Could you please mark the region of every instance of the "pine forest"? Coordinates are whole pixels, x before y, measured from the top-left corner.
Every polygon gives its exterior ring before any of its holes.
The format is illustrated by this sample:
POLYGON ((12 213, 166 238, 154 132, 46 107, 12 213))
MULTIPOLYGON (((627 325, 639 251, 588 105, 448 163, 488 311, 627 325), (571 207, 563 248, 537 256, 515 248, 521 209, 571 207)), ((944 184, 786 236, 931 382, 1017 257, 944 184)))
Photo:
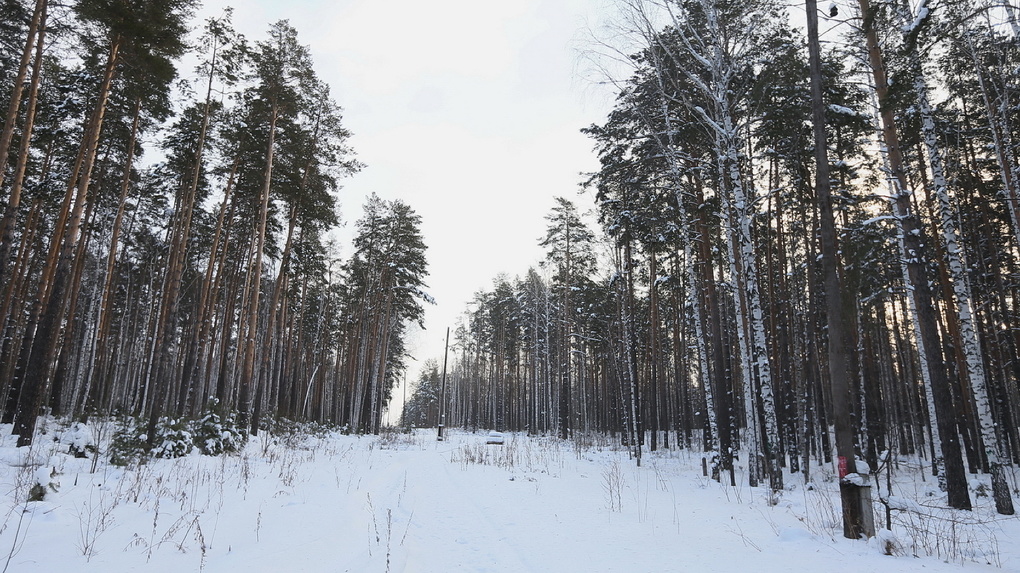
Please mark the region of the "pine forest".
POLYGON ((249 42, 231 28, 231 12, 202 23, 197 43, 186 43, 194 2, 98 0, 64 4, 4 2, 4 90, 2 255, 3 422, 13 423, 20 444, 30 444, 38 413, 60 416, 127 415, 144 419, 151 440, 158 424, 197 416, 210 408, 237 414, 241 425, 256 433, 262 421, 280 417, 326 421, 360 432, 377 432, 396 372, 403 368, 402 332, 409 322, 420 321, 426 262, 417 213, 405 203, 370 197, 357 224, 353 256, 339 261, 329 231, 338 224, 338 193, 342 180, 360 170, 339 107, 313 69, 310 52, 286 20, 270 25, 265 41, 249 42), (198 62, 201 82, 183 88, 176 84, 178 64, 187 53, 198 62), (142 166, 142 141, 150 146, 160 161, 142 166))
POLYGON ((764 0, 613 0, 613 33, 587 47, 585 58, 603 62, 612 109, 599 123, 575 126, 587 137, 599 169, 578 175, 577 189, 550 189, 544 237, 503 237, 541 247, 545 258, 530 268, 508 268, 468 302, 433 300, 422 217, 408 202, 371 194, 361 206, 344 205, 343 184, 363 170, 341 106, 313 64, 313 53, 287 19, 269 24, 260 40, 236 32, 231 9, 213 18, 197 19, 198 0, 0 0, 0 209, 0 406, 18 446, 32 446, 43 420, 117 420, 135 455, 174 456, 166 437, 195 429, 212 415, 230 422, 239 443, 290 422, 312 423, 354 434, 378 434, 388 427, 487 430, 589 443, 607 439, 627 449, 637 465, 654 452, 683 449, 703 458, 705 475, 729 485, 740 479, 779 495, 795 480, 807 484, 821 467, 838 467, 845 537, 875 535, 862 509, 862 481, 900 456, 924 459, 951 509, 973 508, 973 475, 989 476, 996 513, 1014 515, 1020 453, 1020 7, 1012 0, 845 0, 830 5, 764 0), (427 326, 431 332, 449 330, 447 354, 411 361, 409 334, 427 326), (456 325, 424 324, 426 307, 437 303, 465 305, 456 325), (341 237, 341 208, 351 215, 346 243, 341 237), (409 376, 407 401, 393 400, 409 376))

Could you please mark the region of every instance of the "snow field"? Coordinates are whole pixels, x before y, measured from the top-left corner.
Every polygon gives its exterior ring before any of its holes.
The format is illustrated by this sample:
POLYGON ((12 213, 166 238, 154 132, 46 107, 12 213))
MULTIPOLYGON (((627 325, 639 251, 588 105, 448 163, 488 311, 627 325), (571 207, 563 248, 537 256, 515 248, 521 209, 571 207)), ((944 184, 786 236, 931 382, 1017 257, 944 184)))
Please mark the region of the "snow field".
POLYGON ((1020 539, 1020 518, 996 518, 987 498, 974 497, 979 509, 948 516, 930 508, 938 503, 934 484, 905 469, 895 476, 894 529, 869 542, 842 539, 837 486, 825 468, 814 468, 814 487, 804 487, 799 475, 787 476, 790 487, 775 504, 766 488, 728 487, 701 476, 701 457, 690 450, 646 454, 639 469, 625 451, 597 439, 584 444, 506 433, 504 445, 486 445, 486 433, 449 432, 447 441, 437 443, 434 430, 409 434, 254 437, 240 455, 200 456, 153 460, 127 469, 101 463, 91 474, 92 460, 71 457, 49 442, 29 453, 12 447, 10 439, 0 451, 0 481, 4 494, 0 527, 0 560, 10 572, 108 571, 381 572, 606 572, 846 570, 879 571, 1019 571, 1020 551, 1011 540, 1020 539), (46 466, 59 484, 41 502, 27 502, 27 490, 46 466))

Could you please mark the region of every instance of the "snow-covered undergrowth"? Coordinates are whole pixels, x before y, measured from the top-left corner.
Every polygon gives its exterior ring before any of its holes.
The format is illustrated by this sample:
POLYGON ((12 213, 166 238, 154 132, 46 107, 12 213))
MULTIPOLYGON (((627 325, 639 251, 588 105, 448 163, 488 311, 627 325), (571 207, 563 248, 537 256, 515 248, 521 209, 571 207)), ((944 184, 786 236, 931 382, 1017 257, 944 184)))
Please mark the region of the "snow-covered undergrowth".
MULTIPOLYGON (((691 451, 646 452, 640 467, 608 439, 589 437, 573 442, 508 433, 502 445, 486 444, 486 434, 454 431, 438 443, 434 430, 360 437, 322 431, 309 434, 289 428, 251 438, 238 453, 210 456, 197 453, 119 466, 107 462, 112 431, 97 425, 99 440, 83 426, 61 428, 51 423, 49 433, 32 448, 15 448, 7 426, 0 452, 0 565, 3 571, 380 571, 557 571, 769 571, 846 569, 876 571, 1020 571, 1020 519, 995 516, 990 499, 975 495, 975 512, 940 510, 941 497, 933 480, 922 481, 919 467, 900 463, 892 474, 892 495, 888 496, 885 473, 876 494, 876 525, 885 526, 886 513, 878 498, 888 500, 892 528, 869 542, 842 539, 838 488, 828 468, 813 468, 811 485, 795 474, 786 476, 788 487, 776 504, 766 488, 730 487, 701 476, 701 456, 691 451)), ((737 483, 747 483, 740 469, 737 483)))

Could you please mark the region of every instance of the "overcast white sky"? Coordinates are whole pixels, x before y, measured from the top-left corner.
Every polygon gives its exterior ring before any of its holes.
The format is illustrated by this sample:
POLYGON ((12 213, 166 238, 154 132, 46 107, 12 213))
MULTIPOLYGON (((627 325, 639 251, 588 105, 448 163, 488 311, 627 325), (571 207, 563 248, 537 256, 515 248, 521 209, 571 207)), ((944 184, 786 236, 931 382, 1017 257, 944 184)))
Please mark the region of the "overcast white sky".
MULTIPOLYGON (((244 0, 206 0, 199 22, 233 4, 235 27, 251 40, 262 40, 270 23, 287 18, 297 30, 300 42, 311 47, 317 73, 331 85, 333 97, 345 110, 345 124, 354 133, 351 143, 367 168, 345 182, 341 197, 343 215, 349 226, 360 217, 364 197, 373 192, 385 199, 403 199, 422 216, 430 273, 427 281, 437 304, 427 309, 426 332, 413 335, 409 350, 420 362, 432 357, 441 360, 446 326, 453 327, 475 292, 490 288, 498 273, 523 274, 544 256, 538 244, 555 196, 571 197, 582 210, 592 207, 590 195, 577 196, 582 172, 593 171, 598 164, 590 141, 578 131, 589 124, 602 121, 611 104, 612 94, 591 86, 577 52, 586 46, 586 27, 598 28, 603 0, 244 0)), ((415 378, 418 366, 412 364, 408 378, 415 378)))

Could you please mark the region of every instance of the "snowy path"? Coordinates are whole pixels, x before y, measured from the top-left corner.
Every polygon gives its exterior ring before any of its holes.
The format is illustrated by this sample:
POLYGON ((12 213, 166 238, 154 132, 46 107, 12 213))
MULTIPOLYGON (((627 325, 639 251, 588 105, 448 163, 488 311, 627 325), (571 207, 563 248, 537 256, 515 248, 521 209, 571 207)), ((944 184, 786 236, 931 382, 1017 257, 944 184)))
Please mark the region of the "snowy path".
MULTIPOLYGON (((762 490, 725 487, 701 477, 697 461, 684 453, 648 458, 640 469, 620 451, 576 452, 571 446, 552 440, 513 437, 503 446, 486 446, 482 435, 455 434, 450 441, 437 443, 429 433, 387 448, 375 438, 336 437, 316 442, 311 450, 251 444, 246 457, 161 459, 136 472, 113 468, 92 476, 80 460, 64 459, 59 493, 29 509, 30 523, 14 538, 16 521, 9 517, 0 535, 0 552, 16 546, 9 572, 95 571, 328 572, 671 572, 822 571, 847 568, 868 571, 960 571, 962 565, 924 558, 882 556, 873 545, 833 538, 828 524, 837 511, 824 496, 796 488, 775 508, 765 502, 762 490), (109 524, 96 525, 103 508, 109 509, 109 524), (92 551, 83 550, 92 527, 92 551)), ((1003 570, 968 562, 964 571, 1017 571, 1020 564, 1007 552, 1003 570)), ((1020 531, 1015 518, 994 527, 1002 540, 1020 531)))

